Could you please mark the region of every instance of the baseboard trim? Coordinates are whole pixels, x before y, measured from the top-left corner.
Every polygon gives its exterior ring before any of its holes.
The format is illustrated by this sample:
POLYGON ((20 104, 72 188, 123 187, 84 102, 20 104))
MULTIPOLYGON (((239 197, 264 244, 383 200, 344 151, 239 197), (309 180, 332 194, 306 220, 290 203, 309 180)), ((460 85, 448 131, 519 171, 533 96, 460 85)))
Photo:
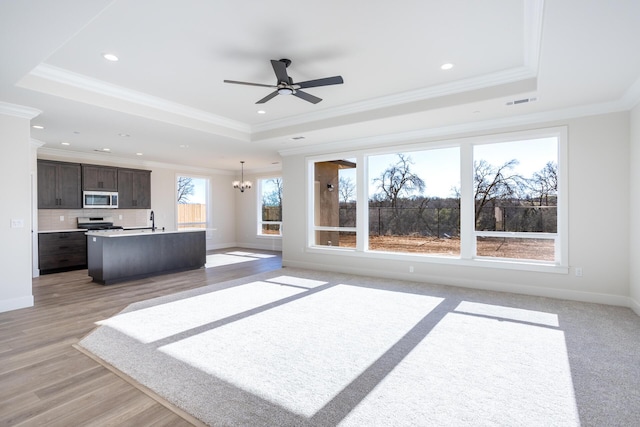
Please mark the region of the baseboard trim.
POLYGON ((341 266, 287 260, 283 258, 282 263, 283 267, 293 267, 314 270, 322 270, 343 273, 403 280, 436 284, 491 291, 504 292, 559 299, 626 307, 630 308, 640 316, 640 305, 636 302, 627 296, 579 291, 563 289, 538 287, 526 285, 518 285, 496 282, 463 279, 440 276, 417 276, 411 273, 388 272, 341 266), (631 304, 635 302, 635 307, 631 304))
POLYGON ((239 243, 238 242, 237 247, 252 249, 263 250, 267 250, 271 251, 282 252, 282 249, 281 244, 273 245, 275 244, 267 244, 245 243, 239 243))
POLYGON ((640 315, 640 302, 631 297, 628 298, 629 302, 629 308, 631 308, 639 317, 640 315))
POLYGON ((230 243, 223 243, 211 244, 207 244, 206 250, 214 250, 230 248, 237 247, 237 245, 234 241, 230 243))
POLYGON ((3 300, 0 300, 0 312, 5 312, 24 308, 33 307, 34 305, 34 300, 33 295, 23 297, 3 300))

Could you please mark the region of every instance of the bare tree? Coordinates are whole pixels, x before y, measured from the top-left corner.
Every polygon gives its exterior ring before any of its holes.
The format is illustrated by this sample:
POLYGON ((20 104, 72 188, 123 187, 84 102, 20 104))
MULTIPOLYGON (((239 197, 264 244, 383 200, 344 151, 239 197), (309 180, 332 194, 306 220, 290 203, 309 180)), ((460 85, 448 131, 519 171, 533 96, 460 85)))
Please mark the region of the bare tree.
POLYGON ((371 200, 379 203, 382 208, 386 203, 390 208, 391 217, 379 220, 380 225, 385 224, 387 233, 398 234, 404 234, 415 224, 417 219, 416 212, 402 208, 411 200, 415 199, 421 195, 425 188, 425 183, 419 176, 411 171, 411 166, 413 163, 410 157, 398 152, 398 160, 395 164, 391 164, 388 168, 381 173, 380 177, 373 180, 377 185, 380 192, 371 200))
POLYGON ((282 206, 282 189, 283 191, 282 182, 282 178, 273 178, 275 179, 270 179, 265 182, 274 184, 275 188, 269 193, 263 194, 263 199, 262 201, 264 206, 282 206))
POLYGON ((519 163, 517 159, 513 159, 498 167, 494 166, 484 159, 474 163, 474 187, 475 211, 476 227, 479 227, 481 222, 489 218, 495 219, 494 212, 490 213, 485 219, 482 214, 484 209, 489 206, 496 206, 496 200, 504 201, 515 198, 518 198, 523 189, 525 181, 520 175, 511 172, 519 163))
POLYGON ((394 164, 390 165, 379 177, 374 179, 380 189, 384 195, 386 200, 389 201, 391 207, 397 208, 399 200, 403 197, 408 197, 416 193, 421 194, 425 188, 425 182, 417 175, 411 172, 411 168, 412 162, 410 156, 406 156, 398 152, 398 161, 394 164))
POLYGON ((193 179, 190 177, 179 176, 177 184, 178 185, 177 194, 177 203, 181 204, 185 204, 189 202, 189 196, 194 194, 194 188, 193 179))
POLYGON ((520 175, 508 173, 519 164, 519 160, 513 159, 496 168, 484 159, 474 163, 474 183, 475 187, 474 198, 476 201, 476 213, 489 203, 499 199, 504 199, 517 196, 522 187, 523 179, 520 175))
POLYGON ((537 198, 540 206, 549 206, 549 197, 557 195, 557 163, 549 161, 544 168, 533 174, 532 178, 528 182, 533 197, 537 198))
POLYGON ((355 185, 351 179, 347 177, 340 177, 338 186, 339 190, 340 201, 344 203, 350 202, 354 200, 355 192, 355 185))

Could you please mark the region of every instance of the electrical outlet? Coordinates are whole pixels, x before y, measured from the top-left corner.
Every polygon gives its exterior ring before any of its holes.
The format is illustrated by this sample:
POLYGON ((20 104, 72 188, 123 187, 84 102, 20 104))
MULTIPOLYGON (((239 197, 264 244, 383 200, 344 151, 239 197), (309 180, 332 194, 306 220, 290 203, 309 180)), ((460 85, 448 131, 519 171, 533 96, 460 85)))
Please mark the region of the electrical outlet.
POLYGON ((576 267, 575 270, 575 276, 580 277, 584 276, 583 275, 583 271, 582 267, 576 267))
POLYGON ((65 219, 65 218, 62 214, 59 218, 62 223, 65 219))

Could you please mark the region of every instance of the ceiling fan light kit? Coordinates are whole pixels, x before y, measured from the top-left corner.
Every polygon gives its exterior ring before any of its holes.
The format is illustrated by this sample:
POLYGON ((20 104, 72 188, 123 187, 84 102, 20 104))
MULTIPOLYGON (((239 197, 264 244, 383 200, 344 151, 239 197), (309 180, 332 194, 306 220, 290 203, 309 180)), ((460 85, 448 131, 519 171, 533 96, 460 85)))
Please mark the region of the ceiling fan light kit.
POLYGON ((278 82, 274 85, 270 85, 230 80, 224 80, 225 83, 237 84, 264 87, 275 88, 273 92, 256 102, 256 104, 261 104, 266 102, 278 95, 293 95, 308 102, 315 104, 319 103, 322 99, 301 90, 307 88, 341 84, 344 82, 342 76, 336 76, 294 83, 292 79, 288 74, 286 69, 291 64, 291 60, 287 59, 281 59, 279 60, 270 60, 278 82))

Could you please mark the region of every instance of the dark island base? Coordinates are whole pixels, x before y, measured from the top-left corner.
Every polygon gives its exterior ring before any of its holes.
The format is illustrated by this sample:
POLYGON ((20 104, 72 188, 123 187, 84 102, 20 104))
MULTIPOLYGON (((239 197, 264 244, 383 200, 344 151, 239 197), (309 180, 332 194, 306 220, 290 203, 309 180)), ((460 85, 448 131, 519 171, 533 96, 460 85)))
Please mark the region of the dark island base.
POLYGON ((87 236, 88 264, 88 273, 96 283, 106 285, 158 275, 201 268, 206 264, 206 252, 205 231, 189 232, 159 232, 140 235, 131 235, 114 237, 102 236, 93 233, 87 236))

